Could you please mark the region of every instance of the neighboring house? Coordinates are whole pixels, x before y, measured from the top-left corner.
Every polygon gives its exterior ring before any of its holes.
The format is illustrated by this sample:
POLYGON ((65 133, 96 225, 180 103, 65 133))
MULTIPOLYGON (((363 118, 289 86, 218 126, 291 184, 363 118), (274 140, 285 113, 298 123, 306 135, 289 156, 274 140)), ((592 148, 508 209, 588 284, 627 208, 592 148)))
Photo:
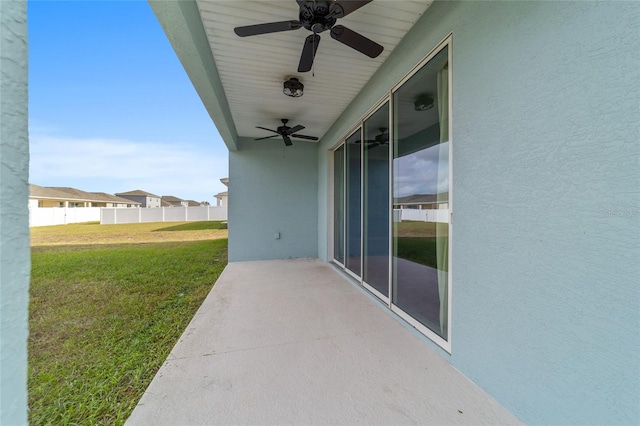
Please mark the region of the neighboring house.
POLYGON ((188 204, 186 204, 190 207, 195 207, 206 206, 209 204, 205 202, 198 202, 194 200, 186 200, 188 204))
POLYGON ((190 203, 186 200, 184 200, 174 196, 162 196, 161 199, 161 203, 163 207, 187 207, 190 203))
MULTIPOLYGON (((312 43, 299 55, 309 31, 276 24, 279 33, 237 37, 234 27, 299 18, 298 4, 312 8, 325 2, 281 2, 190 0, 175 2, 149 1, 229 151, 229 177, 234 183, 229 206, 229 262, 315 256, 333 265, 428 339, 436 352, 526 423, 639 423, 640 343, 638 277, 638 186, 640 63, 638 54, 640 2, 435 2, 373 1, 337 22, 382 44, 382 55, 371 59, 353 49, 372 45, 354 36, 324 31, 311 74, 312 43), (445 223, 392 224, 393 199, 447 192, 445 223), (320 138, 317 144, 291 135, 292 143, 265 130, 279 126, 283 118, 292 126, 306 126, 301 134, 320 138), (305 85, 303 97, 286 97, 280 84, 293 75, 305 85), (410 256, 409 243, 419 244, 418 252, 433 252, 433 262, 410 256)), ((428 206, 424 199, 407 205, 428 206)), ((398 348, 399 363, 404 349, 398 348)))
POLYGON ((124 208, 129 207, 138 207, 140 203, 126 199, 100 192, 89 192, 69 187, 46 187, 30 184, 29 207, 120 207, 124 208))
POLYGON ((448 193, 442 193, 440 194, 415 194, 407 196, 394 198, 393 205, 394 203, 394 208, 407 209, 448 209, 448 193))
POLYGON ((115 194, 116 196, 128 199, 140 203, 140 207, 151 208, 156 208, 161 207, 161 197, 141 190, 135 190, 131 191, 125 192, 115 194))
MULTIPOLYGON (((219 207, 228 207, 228 191, 224 191, 217 194, 215 194, 216 201, 216 205, 219 207)), ((228 177, 226 178, 221 178, 220 180, 224 185, 228 187, 229 181, 228 177)))
POLYGON ((101 192, 91 192, 94 194, 102 201, 99 201, 92 203, 92 206, 97 207, 140 207, 141 203, 128 199, 114 195, 101 192))

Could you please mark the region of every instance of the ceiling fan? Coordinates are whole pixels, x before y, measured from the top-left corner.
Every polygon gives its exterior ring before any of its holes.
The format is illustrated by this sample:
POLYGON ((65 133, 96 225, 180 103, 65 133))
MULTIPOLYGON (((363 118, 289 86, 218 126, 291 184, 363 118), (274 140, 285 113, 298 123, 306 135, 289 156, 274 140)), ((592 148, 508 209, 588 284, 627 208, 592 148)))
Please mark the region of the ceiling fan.
POLYGON ((297 132, 305 128, 305 127, 301 125, 297 125, 293 127, 288 127, 287 125, 288 119, 281 119, 283 125, 276 128, 278 130, 274 130, 263 127, 257 126, 255 127, 257 128, 265 130, 278 134, 265 137, 254 139, 257 140, 262 140, 271 138, 275 137, 280 134, 286 146, 291 146, 292 144, 291 137, 296 138, 317 141, 318 139, 317 137, 298 134, 295 132, 297 132))
POLYGON ((388 145, 389 141, 389 134, 386 127, 380 127, 379 129, 380 133, 374 137, 375 138, 363 141, 366 143, 365 149, 371 149, 377 146, 384 145, 388 145))
POLYGON ((337 20, 368 4, 371 0, 296 0, 299 6, 299 20, 282 21, 237 27, 233 30, 238 36, 243 37, 285 31, 296 30, 303 27, 314 33, 306 38, 304 44, 298 67, 298 72, 306 72, 311 70, 316 52, 320 41, 320 33, 329 30, 332 38, 372 58, 377 57, 384 50, 383 46, 352 30, 342 25, 335 25, 337 20))

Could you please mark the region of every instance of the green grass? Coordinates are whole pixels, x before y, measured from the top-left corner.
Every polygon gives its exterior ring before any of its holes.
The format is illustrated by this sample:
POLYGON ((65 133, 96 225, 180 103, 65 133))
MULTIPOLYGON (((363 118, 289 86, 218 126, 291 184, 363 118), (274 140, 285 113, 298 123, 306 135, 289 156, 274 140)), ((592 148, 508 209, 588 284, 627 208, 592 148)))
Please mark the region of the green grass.
MULTIPOLYGON (((227 262, 227 240, 223 238, 201 241, 176 241, 164 243, 118 244, 86 246, 84 234, 75 239, 82 245, 54 245, 33 247, 30 312, 29 363, 29 419, 31 424, 94 425, 122 424, 130 414, 135 405, 215 282, 227 262)), ((112 225, 114 233, 121 233, 121 225, 112 225)), ((57 232, 64 233, 67 226, 59 226, 57 232)))
POLYGON ((88 244, 92 245, 99 244, 109 244, 130 243, 207 240, 223 238, 227 238, 228 232, 222 221, 206 221, 200 222, 147 223, 110 225, 101 225, 97 223, 86 223, 30 228, 32 246, 69 245, 88 244))
MULTIPOLYGON (((404 237, 397 238, 397 250, 396 255, 401 258, 409 260, 413 262, 432 267, 437 269, 437 250, 436 246, 437 242, 437 238, 404 237)), ((447 262, 444 260, 444 270, 447 270, 447 262)))
MULTIPOLYGON (((448 224, 444 223, 413 221, 405 221, 394 224, 395 230, 395 235, 397 235, 397 256, 414 262, 435 268, 437 268, 437 243, 438 239, 446 239, 448 234, 448 224)), ((446 269, 446 260, 444 263, 446 269)))

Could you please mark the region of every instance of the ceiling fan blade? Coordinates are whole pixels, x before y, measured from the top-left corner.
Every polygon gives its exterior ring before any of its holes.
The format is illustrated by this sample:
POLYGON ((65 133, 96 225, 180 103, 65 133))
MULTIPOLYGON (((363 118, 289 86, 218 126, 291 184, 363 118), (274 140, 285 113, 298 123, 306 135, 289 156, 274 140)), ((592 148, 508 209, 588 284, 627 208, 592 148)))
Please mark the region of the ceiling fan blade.
POLYGON ((258 126, 255 127, 263 130, 265 130, 270 131, 274 133, 278 133, 277 131, 270 129, 258 126))
POLYGON ((343 0, 334 2, 331 6, 331 15, 337 18, 341 18, 349 14, 358 9, 371 2, 373 0, 363 0, 359 1, 355 0, 343 0))
POLYGON ((297 126, 287 129, 287 134, 290 135, 294 133, 304 129, 305 127, 301 125, 295 125, 297 126))
POLYGON ((302 27, 302 25, 299 21, 292 20, 288 21, 283 21, 251 25, 233 28, 237 36, 243 37, 278 32, 285 31, 296 30, 302 27))
POLYGON ((318 139, 318 137, 304 135, 296 134, 291 134, 290 136, 292 137, 311 140, 317 141, 318 139))
POLYGON ((320 41, 320 36, 316 34, 312 34, 307 37, 305 41, 299 64, 298 68, 298 72, 307 72, 311 70, 316 52, 320 41))
POLYGON ((379 56, 382 52, 384 47, 360 34, 341 25, 335 25, 330 32, 332 38, 372 58, 379 56))
POLYGON ((282 135, 283 140, 286 146, 291 146, 292 144, 292 142, 288 135, 282 135))
POLYGON ((258 140, 262 140, 276 137, 277 136, 279 135, 272 135, 270 136, 269 136, 253 139, 257 141, 258 140))
POLYGON ((380 144, 376 142, 376 143, 371 144, 366 146, 365 149, 365 150, 369 150, 374 148, 378 146, 380 146, 380 144))

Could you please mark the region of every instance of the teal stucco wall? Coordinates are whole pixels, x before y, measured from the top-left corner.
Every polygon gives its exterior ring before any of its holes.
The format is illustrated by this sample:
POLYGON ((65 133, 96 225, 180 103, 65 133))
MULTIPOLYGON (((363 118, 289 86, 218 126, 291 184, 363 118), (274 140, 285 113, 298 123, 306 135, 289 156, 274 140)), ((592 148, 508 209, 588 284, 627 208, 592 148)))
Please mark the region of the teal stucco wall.
POLYGON ((30 266, 28 217, 28 162, 29 158, 28 141, 27 90, 27 56, 26 1, 0 1, 0 425, 18 425, 27 424, 27 347, 28 325, 28 291, 30 266))
POLYGON ((535 424, 640 424, 640 265, 640 2, 437 2, 433 4, 323 139, 318 157, 319 255, 327 258, 328 148, 448 34, 452 34, 453 217, 452 236, 452 354, 442 356, 525 422, 535 424))
POLYGON ((287 147, 279 140, 257 141, 243 138, 240 142, 240 150, 229 152, 229 261, 235 261, 317 257, 317 232, 318 224, 317 181, 318 177, 317 144, 313 143, 294 141, 293 146, 287 147), (275 238, 276 233, 280 233, 280 239, 275 238))

